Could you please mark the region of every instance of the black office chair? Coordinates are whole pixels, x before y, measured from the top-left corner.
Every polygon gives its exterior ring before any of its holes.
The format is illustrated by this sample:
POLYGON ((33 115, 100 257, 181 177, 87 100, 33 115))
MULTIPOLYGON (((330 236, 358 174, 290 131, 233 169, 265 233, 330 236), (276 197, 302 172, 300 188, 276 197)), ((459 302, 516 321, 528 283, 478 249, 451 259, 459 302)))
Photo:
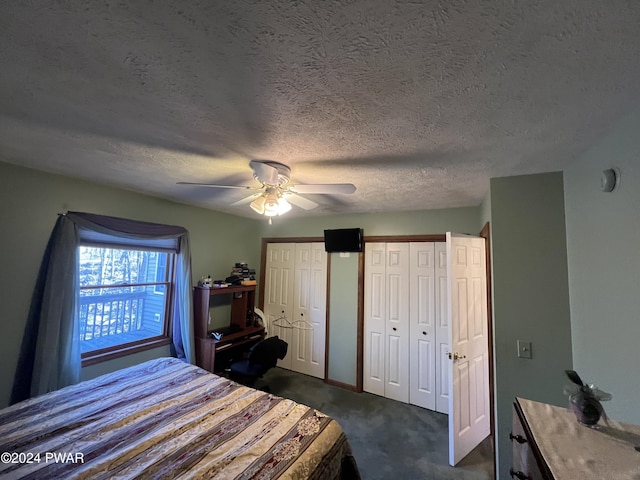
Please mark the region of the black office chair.
MULTIPOLYGON (((247 358, 233 363, 230 368, 230 379, 247 386, 254 387, 256 381, 260 378, 270 369, 276 366, 278 359, 284 359, 287 353, 288 344, 277 336, 273 336, 263 340, 257 343, 249 350, 247 358)), ((269 391, 268 386, 263 386, 261 390, 269 391)))

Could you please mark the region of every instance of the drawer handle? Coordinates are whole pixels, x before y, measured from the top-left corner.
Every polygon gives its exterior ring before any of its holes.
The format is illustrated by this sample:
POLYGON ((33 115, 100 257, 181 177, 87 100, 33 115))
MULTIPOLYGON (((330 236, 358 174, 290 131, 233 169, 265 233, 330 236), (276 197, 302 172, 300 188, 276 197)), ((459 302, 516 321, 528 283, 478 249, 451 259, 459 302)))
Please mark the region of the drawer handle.
POLYGON ((512 442, 513 441, 515 440, 517 443, 522 444, 527 442, 527 440, 522 436, 518 434, 519 435, 513 435, 510 431, 509 438, 512 442))
POLYGON ((511 478, 516 478, 520 480, 531 480, 531 477, 520 471, 514 471, 512 467, 511 467, 509 471, 511 478))

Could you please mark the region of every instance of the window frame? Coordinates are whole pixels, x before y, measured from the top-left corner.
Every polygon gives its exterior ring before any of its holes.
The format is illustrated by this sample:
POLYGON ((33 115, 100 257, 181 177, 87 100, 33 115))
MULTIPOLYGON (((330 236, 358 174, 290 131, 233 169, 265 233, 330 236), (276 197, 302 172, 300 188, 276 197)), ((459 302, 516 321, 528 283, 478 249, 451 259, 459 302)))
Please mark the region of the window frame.
MULTIPOLYGON (((112 241, 94 241, 82 238, 77 247, 78 251, 82 247, 88 247, 140 251, 151 251, 159 253, 168 253, 166 267, 168 269, 167 282, 146 282, 138 285, 151 285, 163 283, 167 285, 165 296, 165 308, 162 333, 156 336, 81 353, 81 366, 84 367, 136 353, 172 344, 172 339, 174 300, 174 291, 176 287, 176 273, 177 251, 169 248, 144 246, 121 242, 114 236, 112 241)), ((79 293, 82 288, 79 284, 79 272, 77 272, 78 278, 77 294, 79 299, 79 293)))

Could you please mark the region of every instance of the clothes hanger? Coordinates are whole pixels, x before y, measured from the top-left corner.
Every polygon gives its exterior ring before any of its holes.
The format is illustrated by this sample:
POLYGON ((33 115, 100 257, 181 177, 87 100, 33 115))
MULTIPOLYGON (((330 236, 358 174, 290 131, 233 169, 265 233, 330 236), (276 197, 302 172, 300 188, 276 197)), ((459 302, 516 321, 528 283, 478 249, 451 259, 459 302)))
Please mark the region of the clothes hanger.
MULTIPOLYGON (((313 330, 314 326, 303 318, 292 322, 286 318, 286 316, 283 311, 281 316, 275 319, 271 323, 271 325, 283 328, 297 329, 304 330, 313 330)), ((303 316, 302 312, 300 316, 303 316)))

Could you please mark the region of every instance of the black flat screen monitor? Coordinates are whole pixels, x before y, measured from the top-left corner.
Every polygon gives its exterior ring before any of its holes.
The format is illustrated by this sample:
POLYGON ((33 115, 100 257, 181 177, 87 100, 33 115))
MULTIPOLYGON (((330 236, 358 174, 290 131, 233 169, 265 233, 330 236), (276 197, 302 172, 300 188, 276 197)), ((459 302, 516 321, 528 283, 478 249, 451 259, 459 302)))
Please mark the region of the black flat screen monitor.
POLYGON ((327 252, 359 252, 363 251, 363 230, 360 228, 349 228, 347 229, 340 229, 324 230, 325 250, 327 252))

